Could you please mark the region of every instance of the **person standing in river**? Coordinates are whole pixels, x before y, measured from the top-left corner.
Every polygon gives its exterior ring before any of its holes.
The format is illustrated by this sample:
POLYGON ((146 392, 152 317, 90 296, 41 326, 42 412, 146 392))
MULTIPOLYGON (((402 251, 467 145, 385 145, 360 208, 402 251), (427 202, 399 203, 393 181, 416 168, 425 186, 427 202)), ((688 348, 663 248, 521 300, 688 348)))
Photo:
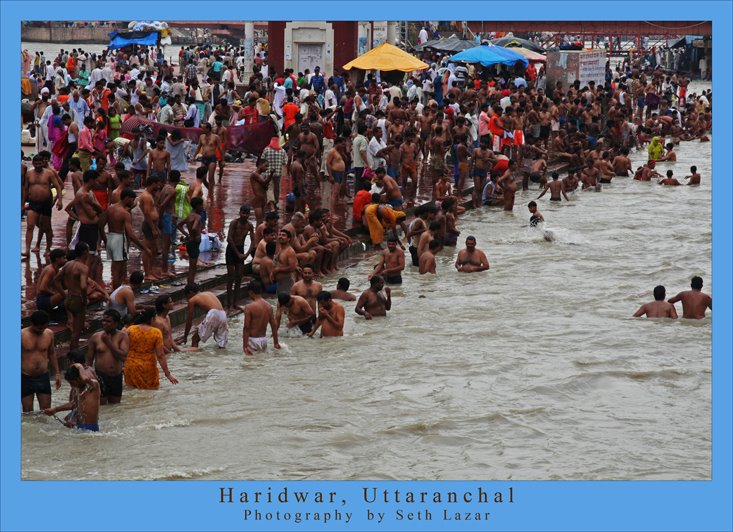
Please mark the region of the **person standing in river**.
POLYGON ((702 292, 703 280, 700 276, 694 276, 691 281, 691 290, 684 291, 669 299, 667 302, 673 305, 678 301, 682 301, 683 311, 683 318, 688 319, 704 319, 708 308, 712 310, 712 300, 711 296, 702 292))

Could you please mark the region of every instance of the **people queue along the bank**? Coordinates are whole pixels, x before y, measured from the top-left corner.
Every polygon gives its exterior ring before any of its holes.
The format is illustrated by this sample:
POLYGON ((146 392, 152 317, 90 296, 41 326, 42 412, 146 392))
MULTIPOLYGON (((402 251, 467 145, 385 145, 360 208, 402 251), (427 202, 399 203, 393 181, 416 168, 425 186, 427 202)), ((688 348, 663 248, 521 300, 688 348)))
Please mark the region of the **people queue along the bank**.
MULTIPOLYGON (((169 315, 175 304, 169 295, 160 295, 152 308, 136 302, 146 283, 175 279, 170 267, 177 251, 189 260, 185 290, 188 307, 183 344, 193 329, 192 349, 211 337, 222 349, 228 342, 227 313, 237 309, 246 259, 251 259, 253 279, 247 285, 243 350, 249 355, 267 346, 267 326, 278 349, 278 331, 286 314, 286 327, 310 336, 342 336, 345 312, 338 299, 353 300, 346 277, 330 292, 313 278, 337 272, 339 257, 354 241, 337 227, 336 213, 352 205, 350 215, 381 254, 365 289, 356 301, 355 312, 369 320, 391 309, 390 284, 401 284, 406 250, 420 274, 436 273, 436 254, 458 242, 457 221, 470 190, 470 204, 513 210, 517 187, 537 183, 551 201, 567 200, 577 190, 597 191, 620 176, 672 186, 681 184, 668 169, 666 178, 655 171, 656 161, 676 162, 675 146, 681 141, 707 142, 712 123, 712 90, 688 96, 686 74, 645 69, 636 61, 614 71, 607 65, 605 83, 546 86, 543 68, 455 68, 434 63, 425 72, 408 75, 403 83, 388 84, 369 73, 362 82, 346 73, 275 71, 261 55, 248 82, 238 89, 241 54, 236 48, 182 47, 176 68, 155 48, 88 54, 82 50, 63 51, 29 74, 40 97, 28 107, 36 128, 37 151, 30 167, 21 164, 22 209, 27 218, 23 261, 40 251, 45 236, 47 261, 36 284, 36 309, 22 335, 23 411, 32 412, 34 394, 43 410, 52 415, 48 363, 60 381, 48 313, 64 310, 70 335, 71 367, 66 377, 73 387, 76 411, 98 394, 101 402, 120 402, 123 378, 130 387, 158 388, 158 364, 172 384, 178 383, 167 367, 167 354, 181 349, 172 336, 169 315), (196 283, 208 205, 222 190, 226 160, 242 161, 247 156, 230 143, 228 127, 268 121, 276 132, 249 175, 250 201, 228 225, 225 258, 228 273, 226 306, 196 283), (79 340, 87 317, 88 304, 106 302, 101 330, 89 338, 86 357, 78 357, 79 340), (52 209, 66 212, 66 249, 53 249, 52 209), (122 125, 136 115, 164 126, 157 137, 144 127, 123 132, 122 125), (127 272, 129 244, 142 251, 142 271, 127 272), (634 170, 629 155, 632 149, 648 151, 648 162, 634 170), (105 283, 101 259, 102 249, 111 263, 111 280, 105 283), (553 160, 569 166, 564 178, 547 166, 553 160), (74 195, 63 205, 65 180, 70 180, 74 195), (200 162, 190 183, 188 163, 200 162), (262 295, 278 297, 275 311, 262 295), (139 233, 133 229, 133 211, 141 224, 139 233), (204 320, 194 328, 193 317, 203 313, 204 320), (198 127, 198 137, 181 134, 198 127), (406 210, 415 207, 408 227, 406 210)), ((676 317, 673 302, 682 301, 685 318, 705 317, 701 280, 695 276, 691 294, 681 293, 665 308, 662 297, 641 308, 637 315, 676 317)), ((459 273, 488 271, 489 259, 471 235, 454 262, 459 273)), ((534 200, 528 205, 531 227, 545 220, 534 200)), ((701 176, 694 165, 685 180, 699 186, 701 176)), ((93 425, 96 417, 89 412, 77 423, 93 425)))

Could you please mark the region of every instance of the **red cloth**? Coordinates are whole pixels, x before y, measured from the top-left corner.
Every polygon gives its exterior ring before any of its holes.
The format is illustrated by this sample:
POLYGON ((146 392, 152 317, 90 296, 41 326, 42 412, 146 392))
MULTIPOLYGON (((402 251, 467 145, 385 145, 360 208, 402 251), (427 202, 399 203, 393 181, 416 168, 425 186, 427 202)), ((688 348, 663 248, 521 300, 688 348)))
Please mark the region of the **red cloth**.
POLYGON ((358 222, 362 222, 362 212, 364 208, 371 202, 371 193, 366 190, 361 190, 354 195, 353 212, 353 216, 354 220, 358 222))
MULTIPOLYGON (((258 154, 262 152, 276 132, 274 125, 268 120, 251 125, 239 126, 226 126, 229 140, 227 148, 230 148, 249 153, 258 154)), ((160 131, 165 131, 169 133, 174 130, 178 130, 185 139, 197 142, 203 131, 199 128, 189 128, 172 126, 158 123, 136 115, 123 122, 120 130, 121 134, 134 134, 140 126, 147 126, 151 128, 153 137, 157 137, 160 131)))

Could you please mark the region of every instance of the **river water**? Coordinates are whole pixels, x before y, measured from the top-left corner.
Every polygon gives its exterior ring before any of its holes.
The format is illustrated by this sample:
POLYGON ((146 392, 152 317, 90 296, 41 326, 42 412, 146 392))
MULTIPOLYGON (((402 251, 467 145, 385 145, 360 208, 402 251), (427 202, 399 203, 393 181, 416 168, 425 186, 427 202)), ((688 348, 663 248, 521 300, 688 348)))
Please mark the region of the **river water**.
MULTIPOLYGON (((453 267, 456 250, 446 249, 438 258, 438 276, 422 276, 408 266, 402 287, 393 288, 393 307, 387 318, 366 322, 348 305, 343 339, 282 338, 283 349, 245 358, 242 352, 242 316, 231 319, 229 349, 170 355, 169 366, 181 384, 172 387, 163 377, 160 391, 125 389, 121 405, 101 407, 99 434, 71 432, 49 417, 22 419, 22 479, 242 479, 295 480, 378 479, 711 479, 711 316, 701 321, 631 319, 638 306, 653 299, 652 287, 664 283, 669 297, 688 288, 691 276, 702 275, 706 292, 712 291, 711 266, 711 144, 692 141, 678 146, 678 162, 658 164, 660 174, 671 167, 680 181, 694 163, 703 177, 701 187, 666 187, 617 177, 600 192, 578 192, 569 203, 551 204, 545 196, 538 204, 547 221, 545 231, 528 228, 527 204, 539 191, 519 192, 513 213, 492 210, 470 211, 460 219, 461 241, 471 233, 490 258, 491 271, 479 274, 458 274, 453 267)), ((355 294, 365 288, 374 258, 346 270, 355 294)), ((67 383, 54 396, 54 405, 65 401, 69 390, 67 383)), ((635 167, 645 159, 645 152, 632 152, 635 167)), ((325 280, 327 287, 335 286, 335 275, 325 280)))
MULTIPOLYGON (((50 419, 27 419, 22 424, 22 477, 28 479, 528 479, 705 479, 711 476, 711 317, 701 321, 631 319, 632 312, 652 298, 652 287, 664 283, 670 296, 688 287, 691 276, 700 274, 711 291, 711 181, 710 144, 686 143, 679 147, 679 161, 673 166, 680 177, 695 163, 703 177, 702 186, 669 188, 618 177, 600 193, 585 192, 558 206, 539 200, 554 241, 527 227, 526 203, 538 192, 519 193, 514 212, 489 211, 469 212, 460 221, 462 236, 473 234, 490 258, 490 272, 462 276, 451 267, 456 253, 448 249, 439 257, 438 276, 420 276, 409 267, 402 287, 393 289, 393 308, 388 318, 366 322, 347 307, 346 335, 340 339, 283 338, 284 348, 244 360, 241 349, 242 318, 231 319, 230 348, 172 355, 168 364, 181 383, 173 388, 165 380, 160 391, 125 390, 122 405, 101 408, 100 434, 77 434, 50 419)), ((372 260, 346 271, 356 289, 364 289, 372 260)), ((54 397, 54 405, 68 395, 66 384, 54 397)))

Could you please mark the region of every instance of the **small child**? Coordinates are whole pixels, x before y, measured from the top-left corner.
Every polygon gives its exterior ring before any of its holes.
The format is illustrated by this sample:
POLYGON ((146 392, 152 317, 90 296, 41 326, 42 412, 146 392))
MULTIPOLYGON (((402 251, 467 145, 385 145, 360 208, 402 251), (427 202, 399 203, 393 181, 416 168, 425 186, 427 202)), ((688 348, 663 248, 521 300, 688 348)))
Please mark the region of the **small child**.
POLYGON ((528 209, 531 214, 529 222, 531 227, 535 227, 541 222, 545 221, 543 216, 538 210, 536 201, 531 201, 528 205, 528 209))

